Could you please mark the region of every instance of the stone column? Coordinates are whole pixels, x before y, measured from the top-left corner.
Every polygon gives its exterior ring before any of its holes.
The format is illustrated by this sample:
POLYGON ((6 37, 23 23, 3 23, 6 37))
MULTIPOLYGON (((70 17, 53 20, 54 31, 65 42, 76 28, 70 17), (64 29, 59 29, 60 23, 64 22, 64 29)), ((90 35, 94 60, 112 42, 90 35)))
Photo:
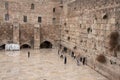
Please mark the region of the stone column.
POLYGON ((40 24, 35 24, 34 27, 34 49, 39 49, 40 43, 40 24))
POLYGON ((19 23, 13 23, 13 43, 19 44, 19 23))

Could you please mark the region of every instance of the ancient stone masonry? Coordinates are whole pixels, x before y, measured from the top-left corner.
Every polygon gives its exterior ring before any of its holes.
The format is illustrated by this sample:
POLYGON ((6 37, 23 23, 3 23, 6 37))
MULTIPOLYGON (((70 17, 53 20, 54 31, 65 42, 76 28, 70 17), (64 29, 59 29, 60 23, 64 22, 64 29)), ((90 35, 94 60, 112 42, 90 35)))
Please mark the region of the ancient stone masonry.
POLYGON ((56 26, 49 25, 49 26, 50 27, 44 26, 42 27, 41 28, 40 32, 41 30, 41 35, 40 35, 42 39, 41 40, 42 43, 44 40, 52 42, 54 44, 59 42, 59 40, 56 40, 60 38, 58 35, 59 35, 59 29, 58 31, 59 26, 55 25, 56 26), (49 30, 49 27, 51 28, 51 30, 49 30), (53 41, 53 39, 54 39, 54 40, 53 41))
POLYGON ((11 24, 1 24, 0 27, 0 43, 1 41, 0 45, 2 45, 8 42, 8 43, 12 41, 13 33, 12 34, 13 29, 13 25, 11 24))
POLYGON ((15 0, 1 0, 0 3, 0 32, 0 41, 1 39, 0 45, 5 44, 7 44, 9 42, 17 43, 21 45, 21 46, 25 44, 29 45, 32 48, 39 48, 41 42, 46 41, 46 40, 52 43, 54 45, 52 46, 57 46, 59 42, 60 41, 58 36, 60 36, 59 33, 59 19, 54 16, 53 9, 58 3, 51 0, 19 0, 21 1, 15 0), (53 23, 53 18, 57 18, 56 19, 57 22, 53 23), (39 27, 38 30, 36 30, 36 25, 40 26, 39 27), (16 27, 13 25, 17 23, 18 26, 16 27), (39 36, 39 37, 36 38, 36 36, 39 36), (46 31, 41 31, 44 30, 46 31), (17 34, 19 35, 14 35, 17 34), (37 35, 36 34, 37 32, 37 35))
POLYGON ((20 42, 21 46, 23 44, 28 44, 33 45, 33 43, 31 43, 33 39, 34 41, 34 29, 33 25, 29 24, 25 25, 27 24, 23 25, 20 27, 20 42))
POLYGON ((82 56, 85 56, 87 59, 87 65, 88 65, 97 71, 108 77, 109 79, 114 80, 120 80, 120 63, 119 58, 120 60, 120 55, 119 51, 115 52, 117 53, 117 57, 113 57, 114 53, 113 51, 110 51, 110 47, 109 43, 110 39, 110 34, 113 32, 118 31, 119 33, 119 24, 120 24, 119 20, 120 10, 120 1, 118 0, 78 0, 71 1, 73 0, 69 1, 64 1, 63 6, 63 10, 61 16, 62 17, 61 20, 62 25, 61 32, 61 45, 68 48, 70 52, 74 52, 76 56, 79 54, 82 56), (102 54, 104 55, 106 59, 106 63, 105 64, 101 63, 96 60, 97 58, 100 54, 102 54), (116 64, 110 64, 110 61, 111 61, 116 64), (76 49, 73 48, 76 47, 76 49))
POLYGON ((111 80, 120 80, 120 0, 0 0, 0 50, 5 44, 12 43, 16 43, 23 47, 29 46, 31 48, 38 49, 41 47, 50 47, 45 45, 48 43, 53 48, 60 46, 61 50, 66 52, 72 54, 73 57, 78 57, 78 55, 81 57, 85 57, 87 60, 87 65, 97 71, 111 80))

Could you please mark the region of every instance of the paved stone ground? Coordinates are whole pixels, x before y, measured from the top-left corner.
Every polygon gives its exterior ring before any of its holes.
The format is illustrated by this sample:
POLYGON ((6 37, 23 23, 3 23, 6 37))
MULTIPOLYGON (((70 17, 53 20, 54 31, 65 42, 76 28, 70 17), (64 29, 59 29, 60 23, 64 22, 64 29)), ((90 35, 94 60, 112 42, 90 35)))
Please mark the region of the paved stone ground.
POLYGON ((20 51, 20 54, 16 52, 13 52, 9 53, 11 55, 8 55, 8 53, 9 52, 1 51, 0 52, 0 80, 107 80, 107 79, 90 68, 86 66, 80 65, 82 66, 77 66, 76 63, 77 62, 68 55, 67 56, 67 63, 65 66, 64 61, 64 60, 59 57, 56 49, 48 50, 50 49, 46 50, 42 49, 43 50, 25 50, 20 51), (31 53, 30 58, 28 58, 28 51, 31 53), (13 55, 13 54, 19 54, 14 56, 13 55))

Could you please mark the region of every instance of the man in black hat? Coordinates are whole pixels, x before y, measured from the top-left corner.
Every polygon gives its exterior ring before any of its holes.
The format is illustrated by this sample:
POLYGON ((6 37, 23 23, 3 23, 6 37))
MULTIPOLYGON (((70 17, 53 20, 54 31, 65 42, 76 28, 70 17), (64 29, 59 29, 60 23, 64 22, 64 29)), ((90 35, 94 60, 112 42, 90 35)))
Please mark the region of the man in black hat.
POLYGON ((67 57, 65 56, 64 60, 64 64, 68 63, 67 62, 67 57))
POLYGON ((85 65, 86 59, 87 58, 83 57, 83 65, 85 65))
POLYGON ((28 50, 28 59, 30 56, 30 52, 28 50))

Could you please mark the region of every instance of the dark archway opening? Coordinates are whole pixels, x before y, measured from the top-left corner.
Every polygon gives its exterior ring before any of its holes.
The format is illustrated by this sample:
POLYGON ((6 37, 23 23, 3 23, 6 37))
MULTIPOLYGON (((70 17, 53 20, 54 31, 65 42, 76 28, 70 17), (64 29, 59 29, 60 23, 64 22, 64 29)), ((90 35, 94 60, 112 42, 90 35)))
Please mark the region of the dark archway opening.
POLYGON ((48 41, 43 41, 45 42, 41 43, 40 48, 52 48, 52 43, 48 41))
POLYGON ((0 46, 0 50, 4 50, 5 48, 5 44, 4 44, 0 46))
POLYGON ((30 49, 31 47, 31 46, 27 44, 24 44, 19 48, 24 49, 30 49))

